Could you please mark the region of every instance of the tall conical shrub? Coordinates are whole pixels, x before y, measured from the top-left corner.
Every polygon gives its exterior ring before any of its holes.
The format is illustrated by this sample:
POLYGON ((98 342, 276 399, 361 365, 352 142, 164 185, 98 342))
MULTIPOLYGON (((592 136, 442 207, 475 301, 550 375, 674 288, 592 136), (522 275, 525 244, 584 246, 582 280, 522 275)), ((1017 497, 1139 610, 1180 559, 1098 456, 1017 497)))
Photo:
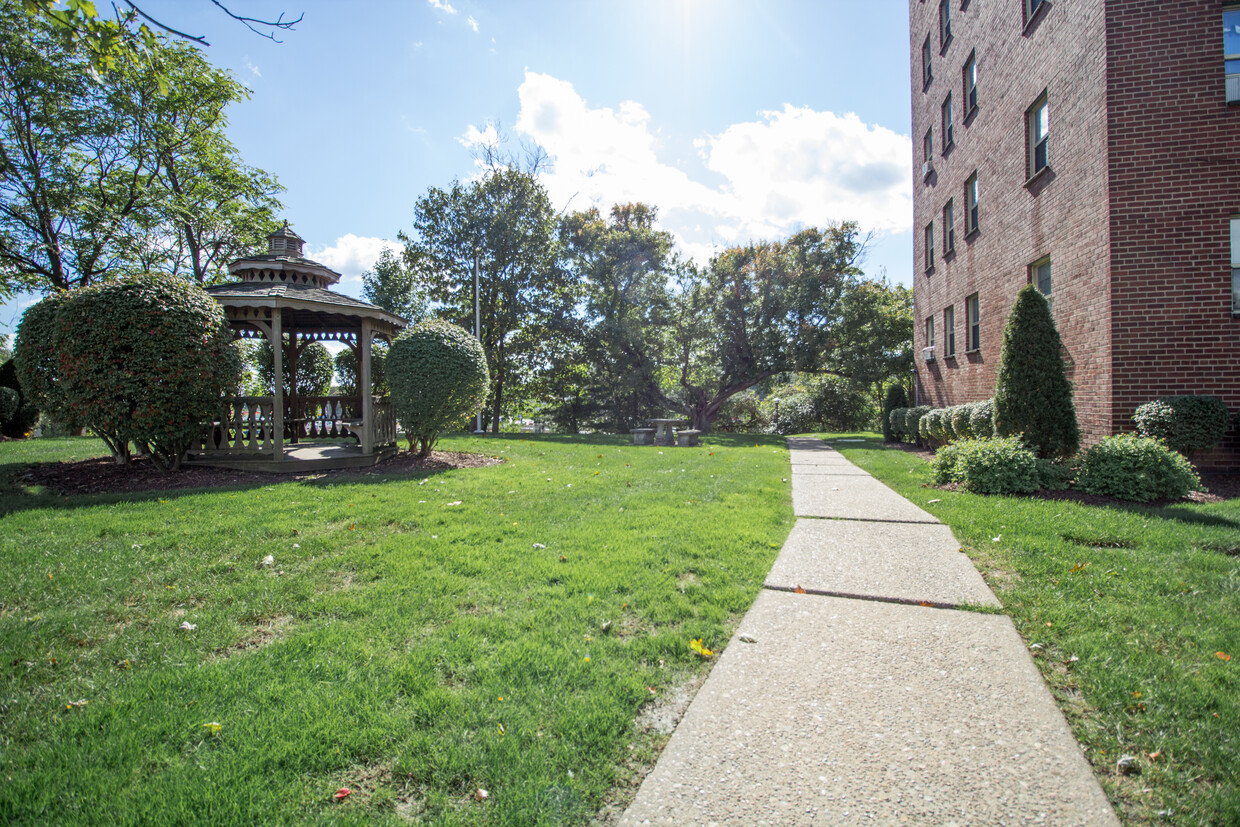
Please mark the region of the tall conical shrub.
POLYGON ((896 437, 890 422, 890 412, 897 408, 908 408, 908 400, 906 392, 902 384, 897 383, 888 387, 884 401, 882 412, 882 421, 884 440, 888 442, 895 441, 896 437))
POLYGON ((1046 300, 1034 286, 1028 285, 1019 292, 1004 331, 994 403, 995 432, 999 436, 1021 434, 1028 445, 1042 457, 1063 457, 1073 453, 1079 448, 1079 430, 1062 352, 1062 344, 1046 300))

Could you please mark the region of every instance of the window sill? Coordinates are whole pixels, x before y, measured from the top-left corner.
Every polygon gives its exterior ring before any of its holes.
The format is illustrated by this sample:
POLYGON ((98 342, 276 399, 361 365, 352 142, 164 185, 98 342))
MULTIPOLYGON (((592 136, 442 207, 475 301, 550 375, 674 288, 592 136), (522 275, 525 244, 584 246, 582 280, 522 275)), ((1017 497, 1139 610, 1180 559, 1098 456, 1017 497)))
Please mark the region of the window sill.
POLYGON ((978 347, 979 348, 967 349, 965 352, 966 356, 972 354, 980 354, 982 348, 978 347))
POLYGON ((980 234, 980 227, 974 227, 966 233, 964 237, 966 241, 970 242, 976 237, 980 234))
POLYGON ((946 157, 954 149, 955 145, 954 139, 943 146, 939 157, 946 157))
POLYGON ((975 105, 965 113, 962 119, 962 124, 966 127, 970 125, 972 121, 976 116, 980 106, 975 105))
POLYGON ((933 82, 933 76, 931 76, 923 79, 923 93, 929 92, 928 91, 933 82))
POLYGON ((1048 175, 1051 170, 1049 164, 1047 164, 1027 179, 1023 185, 1027 189, 1048 175))
POLYGON ((953 40, 953 36, 949 35, 946 41, 941 45, 939 55, 944 56, 947 52, 953 40))

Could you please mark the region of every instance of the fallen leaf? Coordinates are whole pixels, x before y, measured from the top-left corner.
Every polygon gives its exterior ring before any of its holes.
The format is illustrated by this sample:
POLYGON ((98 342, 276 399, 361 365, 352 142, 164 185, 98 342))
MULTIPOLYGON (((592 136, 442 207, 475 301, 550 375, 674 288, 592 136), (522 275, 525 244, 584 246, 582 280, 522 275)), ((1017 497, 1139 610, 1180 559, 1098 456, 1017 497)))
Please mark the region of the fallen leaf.
POLYGON ((1090 564, 1089 562, 1079 562, 1070 569, 1070 573, 1076 573, 1081 572, 1088 568, 1090 564))
POLYGON ((713 651, 705 647, 701 639, 691 640, 690 646, 691 650, 703 657, 709 658, 714 655, 713 651))
POLYGON ((125 659, 116 663, 118 668, 123 670, 127 670, 131 668, 131 662, 127 659, 125 659))
POLYGON ((201 727, 207 730, 209 734, 214 735, 218 734, 222 728, 221 724, 213 721, 213 722, 204 723, 201 727))
POLYGON ((70 701, 66 703, 66 710, 79 709, 90 703, 90 701, 85 699, 75 701, 70 701))
POLYGON ((559 559, 561 563, 566 562, 567 562, 568 558, 564 555, 561 555, 559 559))
POLYGON ((805 589, 799 585, 794 588, 793 592, 797 594, 806 594, 805 589))
POLYGON ((532 546, 536 549, 544 549, 546 548, 545 544, 539 543, 533 543, 532 546))
POLYGON ((345 788, 341 788, 334 794, 333 798, 338 801, 344 799, 350 795, 352 791, 346 787, 345 788))
POLYGON ((198 626, 187 621, 183 621, 179 628, 186 631, 195 631, 198 626))
POLYGON ((655 687, 653 686, 648 686, 648 692, 652 695, 656 695, 657 691, 655 687))
POLYGON ((740 634, 737 639, 742 642, 752 644, 756 643, 758 641, 753 636, 746 634, 740 634))
POLYGON ((505 734, 505 729, 502 723, 498 723, 497 725, 498 729, 498 732, 501 736, 505 734))
POLYGON ((1157 761, 1161 754, 1160 750, 1148 754, 1148 757, 1152 763, 1153 762, 1157 761))
POLYGON ((1231 656, 1224 652, 1220 651, 1216 653, 1216 657, 1225 662, 1231 660, 1231 656))
POLYGON ((475 792, 473 796, 474 800, 481 802, 485 800, 490 796, 486 789, 478 788, 475 792))

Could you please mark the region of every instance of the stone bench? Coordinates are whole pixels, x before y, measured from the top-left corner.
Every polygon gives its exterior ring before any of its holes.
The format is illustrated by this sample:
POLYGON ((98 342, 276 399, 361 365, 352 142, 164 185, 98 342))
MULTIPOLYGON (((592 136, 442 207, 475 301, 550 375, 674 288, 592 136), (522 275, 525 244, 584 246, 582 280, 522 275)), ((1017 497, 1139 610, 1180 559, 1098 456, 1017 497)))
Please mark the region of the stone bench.
POLYGON ((634 445, 652 445, 654 441, 655 428, 636 428, 631 430, 634 445))
POLYGON ((701 432, 700 430, 687 429, 676 431, 677 447, 694 447, 699 445, 698 438, 701 432))

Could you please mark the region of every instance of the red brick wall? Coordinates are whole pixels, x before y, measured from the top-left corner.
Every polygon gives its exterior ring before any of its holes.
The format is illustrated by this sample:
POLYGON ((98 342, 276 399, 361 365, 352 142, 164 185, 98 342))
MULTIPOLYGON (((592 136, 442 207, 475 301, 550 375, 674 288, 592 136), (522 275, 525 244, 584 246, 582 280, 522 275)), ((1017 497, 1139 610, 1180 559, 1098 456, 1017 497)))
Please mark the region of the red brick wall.
POLYGON ((910 0, 913 106, 916 353, 924 404, 946 405, 988 398, 993 392, 1003 327, 1017 291, 1028 282, 1028 265, 1049 254, 1052 262, 1054 314, 1069 357, 1078 415, 1085 439, 1096 441, 1111 428, 1110 307, 1108 278, 1107 142, 1104 14, 1102 0, 1048 3, 1026 26, 1021 0, 971 0, 962 12, 959 0, 951 0, 953 37, 944 55, 938 53, 938 0, 910 0), (1027 187, 1025 112, 1044 90, 1048 92, 1050 119, 1050 172, 1027 187), (979 175, 980 231, 972 240, 963 239, 964 181, 976 169, 979 175), (978 61, 978 112, 964 124, 962 67, 973 49, 978 61), (979 293, 982 322, 981 350, 965 354, 965 297, 979 293), (955 109, 955 148, 942 156, 940 106, 950 90, 955 109), (942 206, 953 197, 956 215, 956 255, 943 259, 942 206), (921 177, 922 138, 929 123, 935 127, 935 173, 927 184, 921 177), (956 306, 957 358, 943 358, 943 308, 956 306), (921 78, 921 47, 927 32, 933 32, 934 80, 924 93, 921 78), (936 315, 936 359, 927 363, 921 359, 926 315, 936 315), (935 220, 936 268, 925 275, 924 225, 935 220))
MULTIPOLYGON (((1211 394, 1223 398, 1233 413, 1240 408, 1240 319, 1232 318, 1229 219, 1240 212, 1240 107, 1225 104, 1220 3, 1216 0, 1178 0, 1174 3, 1151 3, 1146 0, 1110 0, 1107 4, 1109 169, 1111 185, 1111 317, 1115 395, 1110 413, 1113 430, 1132 430, 1131 414, 1137 405, 1158 396, 1185 393, 1211 394)), ((1222 450, 1196 460, 1203 467, 1240 466, 1240 441, 1233 433, 1222 450)))

